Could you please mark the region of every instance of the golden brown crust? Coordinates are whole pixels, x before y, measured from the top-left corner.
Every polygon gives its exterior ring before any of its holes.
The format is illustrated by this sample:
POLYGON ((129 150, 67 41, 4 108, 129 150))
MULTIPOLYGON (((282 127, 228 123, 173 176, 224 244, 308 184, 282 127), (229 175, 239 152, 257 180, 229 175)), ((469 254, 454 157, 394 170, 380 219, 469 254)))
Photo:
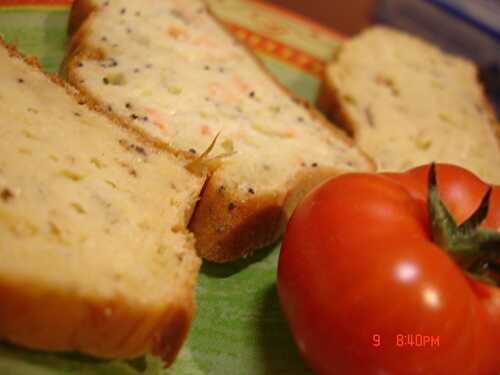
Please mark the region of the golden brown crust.
MULTIPOLYGON (((200 266, 201 266, 201 259, 194 254, 187 259, 183 260, 185 269, 183 271, 187 275, 192 275, 184 279, 184 284, 179 287, 177 296, 174 300, 175 304, 164 310, 164 314, 160 318, 157 325, 153 325, 148 333, 152 340, 152 353, 161 357, 164 361, 167 367, 173 363, 187 336, 192 322, 195 309, 195 287, 200 266)), ((179 268, 178 272, 182 272, 179 268)))
MULTIPOLYGON (((178 273, 183 275, 182 284, 170 302, 165 301, 161 308, 151 306, 131 305, 125 300, 118 298, 106 300, 93 299, 78 295, 72 290, 58 291, 27 281, 18 281, 14 282, 0 279, 0 337, 13 343, 36 349, 52 351, 77 351, 101 357, 118 358, 131 358, 139 356, 149 351, 163 357, 167 365, 172 363, 188 332, 194 309, 194 287, 201 261, 193 252, 186 255, 178 273)), ((20 59, 43 74, 52 82, 64 88, 71 97, 80 105, 85 105, 109 118, 109 114, 97 104, 77 92, 61 79, 43 71, 36 59, 25 57, 0 37, 0 45, 5 47, 12 58, 20 59)), ((111 118, 112 122, 128 131, 145 143, 164 151, 166 147, 161 143, 145 138, 115 118, 111 118)))
POLYGON ((41 288, 37 285, 24 284, 20 285, 0 281, 0 298, 3 302, 0 306, 0 336, 10 342, 37 350, 66 352, 75 351, 106 358, 134 358, 149 351, 163 357, 168 365, 173 361, 187 334, 192 315, 192 309, 187 308, 180 303, 158 311, 153 311, 146 306, 130 305, 125 301, 117 299, 105 301, 83 298, 70 293, 60 293, 41 288))
POLYGON ((205 187, 202 198, 199 202, 190 223, 189 228, 196 236, 197 243, 201 245, 197 246, 198 254, 208 260, 218 262, 226 262, 250 255, 253 251, 276 241, 283 233, 289 218, 297 205, 307 193, 324 181, 341 173, 333 168, 310 168, 301 170, 290 182, 288 188, 279 193, 259 195, 247 200, 235 199, 234 195, 224 189, 223 185, 219 184, 216 177, 209 179, 205 187))
POLYGON ((198 253, 204 258, 216 262, 227 262, 248 255, 253 251, 272 242, 278 238, 281 232, 280 228, 283 218, 282 207, 285 195, 262 195, 244 201, 234 198, 231 193, 224 190, 222 185, 215 182, 216 178, 212 177, 207 183, 190 223, 189 228, 195 233, 198 253))
POLYGON ((95 10, 95 6, 91 0, 75 0, 72 5, 70 12, 68 23, 68 34, 72 35, 79 29, 81 25, 88 16, 95 10))
MULTIPOLYGON (((291 193, 300 191, 305 195, 304 186, 310 185, 293 180, 279 192, 273 195, 258 195, 248 200, 242 200, 234 193, 227 191, 223 194, 217 193, 218 185, 214 182, 218 179, 213 177, 208 180, 193 214, 189 227, 195 234, 198 254, 209 261, 224 262, 231 261, 247 255, 257 249, 271 243, 280 237, 285 227, 287 217, 297 203, 297 199, 286 201, 287 196, 299 196, 291 193), (228 210, 230 204, 234 205, 234 209, 228 210)), ((80 11, 76 10, 72 15, 77 21, 69 21, 80 24, 80 28, 72 37, 63 67, 67 79, 88 96, 92 96, 79 83, 74 71, 75 65, 87 57, 98 58, 98 52, 86 45, 85 31, 92 15, 86 12, 87 19, 81 16, 80 11)), ((306 107, 314 118, 336 137, 353 147, 353 141, 343 131, 332 124, 308 102, 296 96, 267 71, 263 63, 247 48, 249 54, 273 82, 280 87, 284 94, 288 95, 299 105, 306 107)), ((325 172, 317 168, 315 172, 299 171, 300 175, 309 175, 324 176, 325 172)), ((193 157, 189 153, 177 150, 170 151, 187 158, 193 157)), ((223 30, 232 38, 236 40, 235 36, 227 31, 225 27, 219 22, 223 30)), ((373 170, 374 164, 369 157, 363 154, 373 170)), ((340 172, 329 168, 328 175, 334 175, 340 172)), ((82 3, 90 0, 77 0, 82 3)), ((321 179, 312 177, 312 181, 321 179)))

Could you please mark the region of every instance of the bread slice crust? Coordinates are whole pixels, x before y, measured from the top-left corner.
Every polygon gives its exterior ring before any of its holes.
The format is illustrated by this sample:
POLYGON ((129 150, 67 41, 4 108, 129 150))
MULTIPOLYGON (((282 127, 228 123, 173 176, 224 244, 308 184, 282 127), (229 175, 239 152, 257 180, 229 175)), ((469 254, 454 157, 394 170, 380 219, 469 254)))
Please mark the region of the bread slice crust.
MULTIPOLYGON (((153 303, 146 301, 137 301, 120 293, 112 293, 106 296, 76 291, 74 285, 61 286, 32 277, 0 273, 0 338, 19 345, 38 350, 61 352, 80 352, 103 358, 134 358, 149 352, 162 357, 168 366, 172 363, 188 333, 194 311, 194 289, 201 260, 195 255, 194 240, 185 227, 194 207, 195 199, 191 207, 187 207, 183 218, 184 228, 177 229, 186 238, 186 248, 181 251, 177 274, 172 279, 178 287, 167 300, 153 303)), ((6 49, 9 57, 29 66, 33 73, 39 75, 59 89, 63 89, 72 102, 80 109, 99 114, 104 126, 120 128, 124 138, 134 140, 141 154, 146 149, 161 154, 169 153, 168 149, 161 143, 145 137, 116 119, 96 103, 79 93, 59 77, 44 72, 36 59, 23 56, 13 47, 0 38, 0 49, 6 49)), ((47 273, 64 273, 65 269, 46 269, 47 273)), ((9 251, 0 239, 0 259, 4 255, 2 250, 9 251)), ((204 179, 197 176, 195 180, 200 190, 204 179)), ((7 206, 13 198, 9 197, 0 203, 7 206)), ((55 234, 59 236, 58 229, 54 227, 55 234)), ((46 103, 49 107, 55 104, 46 103)), ((75 250, 69 247, 68 251, 75 250)))
MULTIPOLYGON (((207 182, 189 226, 197 239, 197 250, 200 256, 209 260, 219 262, 231 261, 250 254, 255 250, 276 240, 283 232, 291 207, 289 196, 294 196, 294 202, 298 201, 298 192, 307 193, 303 186, 309 186, 302 176, 307 175, 317 182, 343 172, 356 169, 319 160, 319 162, 296 169, 279 188, 257 190, 249 187, 250 194, 240 194, 237 186, 227 187, 228 173, 225 168, 214 168, 207 182), (223 195, 219 192, 224 189, 223 195)), ((87 95, 95 98, 96 92, 81 82, 78 69, 79 64, 85 64, 88 60, 104 58, 104 54, 90 40, 94 18, 100 10, 91 0, 76 0, 73 6, 69 23, 73 32, 63 67, 63 74, 69 82, 87 95)), ((253 62, 266 72, 269 80, 279 87, 281 94, 293 98, 297 105, 306 108, 312 120, 321 130, 326 138, 343 144, 346 149, 355 149, 351 140, 345 134, 330 123, 317 111, 304 101, 296 97, 267 72, 260 61, 252 55, 253 62)), ((373 162, 364 154, 356 150, 359 169, 374 170, 373 162)), ((176 151, 189 157, 193 157, 184 147, 174 147, 176 151)), ((231 35, 234 44, 237 40, 231 35)), ((222 159, 222 166, 227 161, 222 159)), ((232 160, 230 155, 226 160, 232 160)), ((221 132, 224 137, 224 128, 221 132)))

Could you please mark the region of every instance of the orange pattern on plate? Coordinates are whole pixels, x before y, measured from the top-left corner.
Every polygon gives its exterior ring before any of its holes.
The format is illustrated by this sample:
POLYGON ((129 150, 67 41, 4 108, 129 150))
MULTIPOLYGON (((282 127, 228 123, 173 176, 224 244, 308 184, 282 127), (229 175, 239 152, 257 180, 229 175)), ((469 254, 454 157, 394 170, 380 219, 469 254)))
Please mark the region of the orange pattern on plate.
POLYGON ((68 6, 72 4, 73 0, 0 0, 0 7, 13 6, 28 6, 32 5, 39 6, 68 6))
POLYGON ((231 32, 235 34, 237 38, 249 46, 251 50, 261 52, 283 61, 300 69, 313 74, 319 76, 323 70, 325 63, 314 56, 298 49, 292 47, 263 35, 233 23, 226 22, 225 24, 231 32))

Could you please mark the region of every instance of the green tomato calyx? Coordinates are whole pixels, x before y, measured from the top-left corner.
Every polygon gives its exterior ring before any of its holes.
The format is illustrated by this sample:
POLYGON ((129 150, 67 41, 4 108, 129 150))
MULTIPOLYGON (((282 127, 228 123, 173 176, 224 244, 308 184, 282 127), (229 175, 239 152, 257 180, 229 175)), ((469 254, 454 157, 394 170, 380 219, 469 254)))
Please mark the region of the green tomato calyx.
POLYGON ((460 266, 468 272, 484 281, 498 285, 498 273, 500 266, 500 231, 479 227, 487 216, 492 188, 489 187, 475 212, 459 226, 442 200, 438 191, 435 164, 433 163, 430 168, 428 178, 428 190, 427 203, 433 241, 448 252, 460 266))

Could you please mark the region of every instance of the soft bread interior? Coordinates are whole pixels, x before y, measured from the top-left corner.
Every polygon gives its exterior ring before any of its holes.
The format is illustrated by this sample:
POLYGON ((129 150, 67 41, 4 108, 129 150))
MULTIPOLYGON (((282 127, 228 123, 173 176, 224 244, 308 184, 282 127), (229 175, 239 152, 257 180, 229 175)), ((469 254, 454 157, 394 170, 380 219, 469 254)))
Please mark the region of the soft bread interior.
POLYGON ((383 27, 375 27, 346 42, 339 51, 335 60, 326 69, 326 83, 329 92, 333 97, 328 103, 344 121, 344 125, 352 130, 356 143, 366 152, 373 157, 381 170, 404 170, 414 166, 434 161, 452 163, 464 166, 491 182, 500 182, 500 150, 495 132, 498 125, 477 78, 477 69, 471 62, 445 53, 428 43, 407 34, 383 27))
POLYGON ((230 154, 223 159, 223 172, 238 191, 247 197, 249 188, 255 191, 282 189, 299 169, 328 165, 343 170, 368 169, 370 164, 362 154, 341 136, 337 136, 305 107, 296 103, 268 74, 250 53, 230 36, 207 11, 202 1, 149 1, 146 8, 141 1, 118 0, 111 2, 97 2, 98 8, 82 27, 79 36, 89 48, 70 67, 70 81, 98 100, 111 106, 112 111, 132 121, 135 126, 161 140, 178 150, 197 155, 207 148, 217 134, 221 133, 212 154, 230 154))
POLYGON ((163 142, 176 152, 195 158, 199 157, 218 135, 217 141, 209 156, 211 176, 202 194, 190 225, 197 239, 197 250, 202 257, 215 261, 229 261, 246 255, 278 238, 282 231, 293 200, 287 198, 307 185, 298 185, 306 173, 315 180, 345 172, 373 169, 373 162, 354 146, 345 133, 326 121, 320 114, 282 87, 247 49, 228 33, 199 0, 152 0, 145 3, 138 0, 92 1, 94 10, 90 12, 89 0, 76 0, 70 22, 73 34, 63 69, 69 81, 135 128, 163 142))
MULTIPOLYGON (((11 57, 8 50, 0 46, 0 147, 2 154, 0 161, 0 286, 19 290, 19 295, 29 289, 40 295, 58 295, 78 303, 102 304, 108 318, 113 319, 113 303, 144 312, 146 321, 149 310, 154 317, 174 305, 186 310, 186 316, 190 315, 194 282, 199 264, 193 245, 193 239, 185 227, 204 180, 187 172, 183 161, 112 122, 102 114, 92 110, 74 94, 68 94, 69 88, 54 84, 44 75, 18 58, 11 57)), ((43 342, 31 343, 29 337, 18 338, 8 323, 11 318, 10 299, 0 305, 0 335, 29 346, 43 346, 43 342)), ((82 347, 76 342, 57 343, 53 349, 90 351, 97 355, 113 355, 112 349, 102 353, 95 349, 82 347)), ((139 329, 141 322, 136 321, 127 323, 139 329)), ((79 331, 80 327, 72 327, 69 337, 79 331)), ((86 320, 86 311, 81 311, 81 321, 86 320)), ((135 348, 139 353, 152 348, 135 348)), ((32 337, 37 337, 38 332, 31 332, 32 337)), ((63 305, 59 316, 64 317, 63 305)), ((123 335, 123 331, 110 334, 123 335)))

